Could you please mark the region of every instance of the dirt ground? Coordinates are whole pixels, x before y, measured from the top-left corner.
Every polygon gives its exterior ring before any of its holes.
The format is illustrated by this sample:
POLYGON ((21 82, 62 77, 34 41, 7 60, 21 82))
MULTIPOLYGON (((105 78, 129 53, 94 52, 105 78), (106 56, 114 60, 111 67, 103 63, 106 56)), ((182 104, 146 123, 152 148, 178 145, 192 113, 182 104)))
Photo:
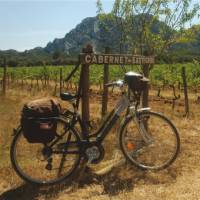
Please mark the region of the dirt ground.
MULTIPOLYGON (((200 161, 199 157, 200 151, 200 105, 195 102, 196 95, 190 93, 190 108, 191 112, 189 118, 184 118, 184 107, 181 99, 173 111, 171 104, 161 101, 154 97, 155 93, 154 91, 151 92, 150 105, 153 110, 161 112, 168 116, 174 123, 177 127, 180 133, 181 143, 181 151, 176 161, 171 166, 164 170, 157 172, 143 171, 135 168, 127 163, 120 166, 103 175, 96 175, 87 170, 80 180, 69 180, 60 185, 49 187, 38 187, 30 185, 22 181, 16 174, 12 168, 10 162, 9 153, 10 143, 12 139, 12 129, 17 126, 19 121, 20 111, 24 103, 31 99, 37 98, 38 96, 28 94, 24 92, 15 90, 11 92, 4 98, 0 97, 0 200, 66 200, 89 199, 93 200, 110 199, 121 199, 125 200, 131 199, 144 200, 142 199, 155 200, 159 199, 168 200, 179 200, 189 199, 193 200, 200 199, 200 161)), ((112 155, 105 158, 99 166, 99 168, 109 159, 113 156, 118 149, 117 142, 110 143, 111 139, 118 139, 114 134, 106 139, 105 146, 107 154, 112 155)), ((92 117, 97 121, 100 117, 100 98, 92 95, 91 108, 92 117)), ((111 95, 109 103, 109 108, 113 107, 113 102, 117 99, 117 95, 111 95)), ((44 92, 39 94, 40 97, 49 95, 44 92)), ((167 92, 163 95, 168 96, 167 92)), ((118 129, 116 127, 114 131, 118 129)))

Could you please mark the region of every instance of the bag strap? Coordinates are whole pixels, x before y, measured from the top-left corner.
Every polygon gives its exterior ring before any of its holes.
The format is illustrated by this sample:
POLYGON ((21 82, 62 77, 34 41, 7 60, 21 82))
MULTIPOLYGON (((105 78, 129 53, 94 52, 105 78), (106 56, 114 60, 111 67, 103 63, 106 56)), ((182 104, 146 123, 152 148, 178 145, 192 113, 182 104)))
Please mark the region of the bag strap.
POLYGON ((53 112, 60 113, 60 108, 59 110, 60 106, 59 105, 59 109, 58 107, 57 103, 56 105, 53 99, 50 99, 52 105, 53 111, 53 112))

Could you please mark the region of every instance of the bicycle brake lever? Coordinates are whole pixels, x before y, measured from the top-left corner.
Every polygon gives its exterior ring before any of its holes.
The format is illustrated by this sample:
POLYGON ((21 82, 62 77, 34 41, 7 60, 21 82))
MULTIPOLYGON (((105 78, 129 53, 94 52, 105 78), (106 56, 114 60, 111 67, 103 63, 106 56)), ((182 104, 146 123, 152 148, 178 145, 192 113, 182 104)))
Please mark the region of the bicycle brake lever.
POLYGON ((122 87, 124 85, 124 81, 122 80, 118 80, 110 83, 104 84, 108 87, 113 86, 114 87, 115 86, 122 87))

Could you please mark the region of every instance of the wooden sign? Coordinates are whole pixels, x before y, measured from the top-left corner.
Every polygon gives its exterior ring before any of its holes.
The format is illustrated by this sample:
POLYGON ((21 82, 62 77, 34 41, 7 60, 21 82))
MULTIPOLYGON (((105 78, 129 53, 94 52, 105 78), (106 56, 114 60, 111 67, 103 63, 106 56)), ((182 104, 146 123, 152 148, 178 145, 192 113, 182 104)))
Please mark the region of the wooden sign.
POLYGON ((120 64, 124 65, 139 64, 137 65, 144 64, 154 64, 155 62, 155 60, 153 56, 148 56, 134 55, 130 55, 112 54, 86 54, 82 53, 81 55, 80 53, 80 60, 81 64, 111 64, 120 65, 120 64))

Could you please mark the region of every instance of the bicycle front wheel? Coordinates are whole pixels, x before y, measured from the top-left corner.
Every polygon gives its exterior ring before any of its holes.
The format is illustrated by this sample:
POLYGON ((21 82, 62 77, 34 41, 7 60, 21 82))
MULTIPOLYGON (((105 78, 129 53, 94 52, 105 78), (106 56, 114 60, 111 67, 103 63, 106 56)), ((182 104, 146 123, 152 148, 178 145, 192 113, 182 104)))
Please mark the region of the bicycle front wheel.
POLYGON ((61 136, 62 134, 62 140, 61 138, 52 146, 49 144, 45 145, 41 143, 29 143, 24 136, 22 130, 18 128, 18 130, 12 141, 10 153, 12 165, 19 176, 23 179, 33 184, 45 185, 49 185, 56 184, 62 181, 72 175, 79 165, 80 159, 80 148, 79 144, 80 139, 77 133, 71 130, 67 130, 66 123, 62 120, 58 120, 57 125, 57 134, 61 136))
POLYGON ((167 167, 174 162, 178 154, 180 147, 180 140, 178 132, 176 128, 170 120, 163 115, 159 113, 148 111, 144 111, 146 112, 141 112, 137 114, 136 118, 130 117, 127 118, 122 126, 120 133, 120 146, 125 157, 133 164, 138 167, 142 169, 159 170, 163 169, 167 167))

